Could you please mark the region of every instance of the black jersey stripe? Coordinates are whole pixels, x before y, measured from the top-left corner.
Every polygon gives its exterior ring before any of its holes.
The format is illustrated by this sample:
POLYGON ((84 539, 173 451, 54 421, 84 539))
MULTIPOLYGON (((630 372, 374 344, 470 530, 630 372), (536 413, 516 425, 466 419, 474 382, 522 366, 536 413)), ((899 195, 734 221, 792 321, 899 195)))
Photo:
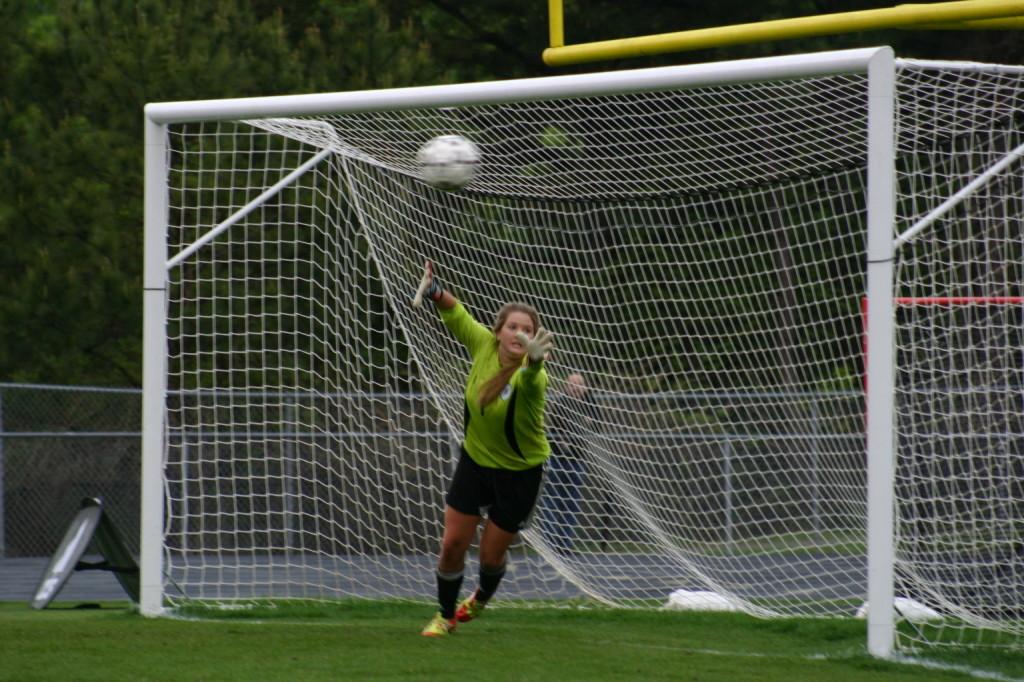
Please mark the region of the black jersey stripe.
POLYGON ((525 461, 527 460, 518 443, 515 433, 515 412, 518 389, 514 388, 510 397, 504 424, 504 430, 506 438, 511 448, 519 457, 525 461))

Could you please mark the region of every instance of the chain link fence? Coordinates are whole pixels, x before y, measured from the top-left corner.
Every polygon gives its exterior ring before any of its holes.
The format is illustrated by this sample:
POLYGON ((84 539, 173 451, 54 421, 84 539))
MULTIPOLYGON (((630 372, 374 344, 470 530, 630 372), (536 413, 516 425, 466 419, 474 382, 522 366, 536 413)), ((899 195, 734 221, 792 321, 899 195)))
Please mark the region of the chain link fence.
MULTIPOLYGON (((132 553, 139 550, 141 390, 0 383, 0 558, 51 557, 84 497, 99 497, 132 553)), ((729 420, 733 410, 741 410, 747 420, 756 409, 777 409, 785 394, 773 393, 755 397, 724 394, 677 396, 678 412, 701 423, 679 434, 679 428, 652 432, 665 440, 666 452, 675 451, 684 440, 693 460, 713 463, 715 471, 702 472, 667 470, 661 475, 667 482, 700 479, 717 489, 709 498, 720 504, 726 543, 741 539, 735 533, 773 524, 770 518, 748 519, 737 510, 773 509, 786 515, 793 509, 776 501, 746 498, 762 487, 764 461, 778 462, 780 456, 798 460, 810 501, 813 530, 819 531, 833 525, 827 501, 862 495, 864 480, 838 482, 825 476, 830 471, 860 471, 856 461, 864 453, 860 424, 839 423, 818 413, 816 405, 828 400, 851 403, 842 409, 833 407, 828 414, 857 414, 858 392, 818 394, 809 403, 791 404, 791 410, 812 409, 802 420, 811 425, 812 433, 769 438, 762 434, 745 433, 729 420)), ((437 423, 403 423, 406 434, 446 447, 447 435, 436 433, 437 423)), ((418 402, 401 410, 409 414, 425 414, 425 407, 418 402)), ((304 441, 300 434, 289 434, 290 447, 300 447, 304 441)), ((630 405, 635 413, 647 412, 642 406, 630 405)), ((411 498, 416 491, 403 490, 403 498, 411 498)), ((372 435, 373 427, 356 437, 372 435)), ((623 433, 604 434, 622 439, 623 433)), ((686 499, 682 490, 674 497, 686 499)))
POLYGON ((0 558, 51 557, 85 497, 98 497, 132 553, 138 553, 140 494, 141 389, 115 389, 0 383, 0 558))

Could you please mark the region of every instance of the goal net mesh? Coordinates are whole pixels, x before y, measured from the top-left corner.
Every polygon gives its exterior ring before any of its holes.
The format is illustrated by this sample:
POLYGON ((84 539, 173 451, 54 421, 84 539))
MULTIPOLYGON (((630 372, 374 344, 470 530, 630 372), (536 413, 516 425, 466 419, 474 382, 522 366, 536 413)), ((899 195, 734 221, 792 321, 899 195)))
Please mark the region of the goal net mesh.
MULTIPOLYGON (((1019 161, 998 172, 899 250, 896 271, 896 593, 932 610, 905 623, 900 634, 906 643, 937 641, 964 644, 1020 646, 1024 623, 1024 387, 1024 169, 1019 161)), ((897 164, 899 198, 897 228, 913 225, 973 180, 1016 153, 1022 142, 1022 70, 1005 68, 982 69, 974 65, 909 65, 900 71, 897 164)))
MULTIPOLYGON (((867 78, 856 74, 554 100, 323 116, 170 125, 168 255, 179 253, 322 149, 333 153, 169 271, 165 571, 167 596, 203 600, 381 598, 432 600, 445 487, 458 455, 468 357, 429 307, 409 306, 426 258, 435 261, 440 279, 484 325, 509 300, 532 302, 556 337, 548 399, 559 399, 574 430, 562 459, 574 463, 570 477, 548 476, 532 524, 513 548, 499 600, 588 599, 624 607, 714 602, 757 615, 853 615, 866 594, 866 492, 863 301, 866 271, 867 78), (414 153, 428 138, 454 132, 470 137, 484 153, 481 171, 468 188, 448 194, 418 180, 414 153), (580 373, 590 386, 589 405, 560 399, 569 374, 580 373)), ((1024 574, 1021 550, 1021 305, 897 305, 897 592, 936 609, 944 620, 905 629, 906 641, 963 638, 985 627, 1017 635, 1024 574)), ((898 75, 898 219, 893 238, 1019 144, 1020 73, 902 63, 898 75)), ((996 297, 1021 294, 1021 171, 1015 165, 904 247, 898 255, 897 297, 996 297)), ((470 554, 467 589, 474 585, 476 561, 470 554)))

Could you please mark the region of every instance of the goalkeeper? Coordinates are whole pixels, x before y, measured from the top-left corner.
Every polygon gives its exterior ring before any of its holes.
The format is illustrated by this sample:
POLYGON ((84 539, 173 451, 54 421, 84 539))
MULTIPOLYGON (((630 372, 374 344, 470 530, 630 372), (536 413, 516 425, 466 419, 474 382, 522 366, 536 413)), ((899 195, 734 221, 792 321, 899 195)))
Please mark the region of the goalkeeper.
POLYGON ((522 303, 508 303, 499 310, 492 330, 477 322, 450 292, 443 289, 433 275, 433 266, 428 260, 415 304, 424 296, 434 302, 445 325, 467 349, 473 361, 464 392, 464 438, 459 459, 445 499, 444 528, 436 574, 439 611, 421 632, 426 636, 445 636, 454 631, 458 622, 467 622, 479 616, 505 574, 507 549, 530 520, 542 482, 544 463, 551 452, 544 430, 545 393, 548 381, 543 362, 553 345, 551 333, 541 327, 536 309, 522 303), (456 607, 463 579, 466 554, 485 511, 487 518, 479 544, 479 574, 477 590, 456 607))

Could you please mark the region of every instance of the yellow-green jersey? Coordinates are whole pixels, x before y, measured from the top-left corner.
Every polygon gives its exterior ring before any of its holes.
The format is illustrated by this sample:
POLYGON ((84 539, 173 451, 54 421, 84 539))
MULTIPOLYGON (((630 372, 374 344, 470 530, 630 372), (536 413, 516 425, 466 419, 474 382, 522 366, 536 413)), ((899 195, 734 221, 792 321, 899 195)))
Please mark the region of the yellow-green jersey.
POLYGON ((468 455, 480 466, 514 470, 523 470, 542 464, 550 454, 550 447, 545 434, 544 417, 547 376, 542 363, 525 366, 515 373, 496 399, 482 408, 479 403, 480 389, 500 371, 497 340, 492 331, 475 320, 459 302, 452 309, 438 309, 443 322, 453 334, 469 351, 472 363, 464 394, 465 410, 465 432, 464 447, 468 455))

